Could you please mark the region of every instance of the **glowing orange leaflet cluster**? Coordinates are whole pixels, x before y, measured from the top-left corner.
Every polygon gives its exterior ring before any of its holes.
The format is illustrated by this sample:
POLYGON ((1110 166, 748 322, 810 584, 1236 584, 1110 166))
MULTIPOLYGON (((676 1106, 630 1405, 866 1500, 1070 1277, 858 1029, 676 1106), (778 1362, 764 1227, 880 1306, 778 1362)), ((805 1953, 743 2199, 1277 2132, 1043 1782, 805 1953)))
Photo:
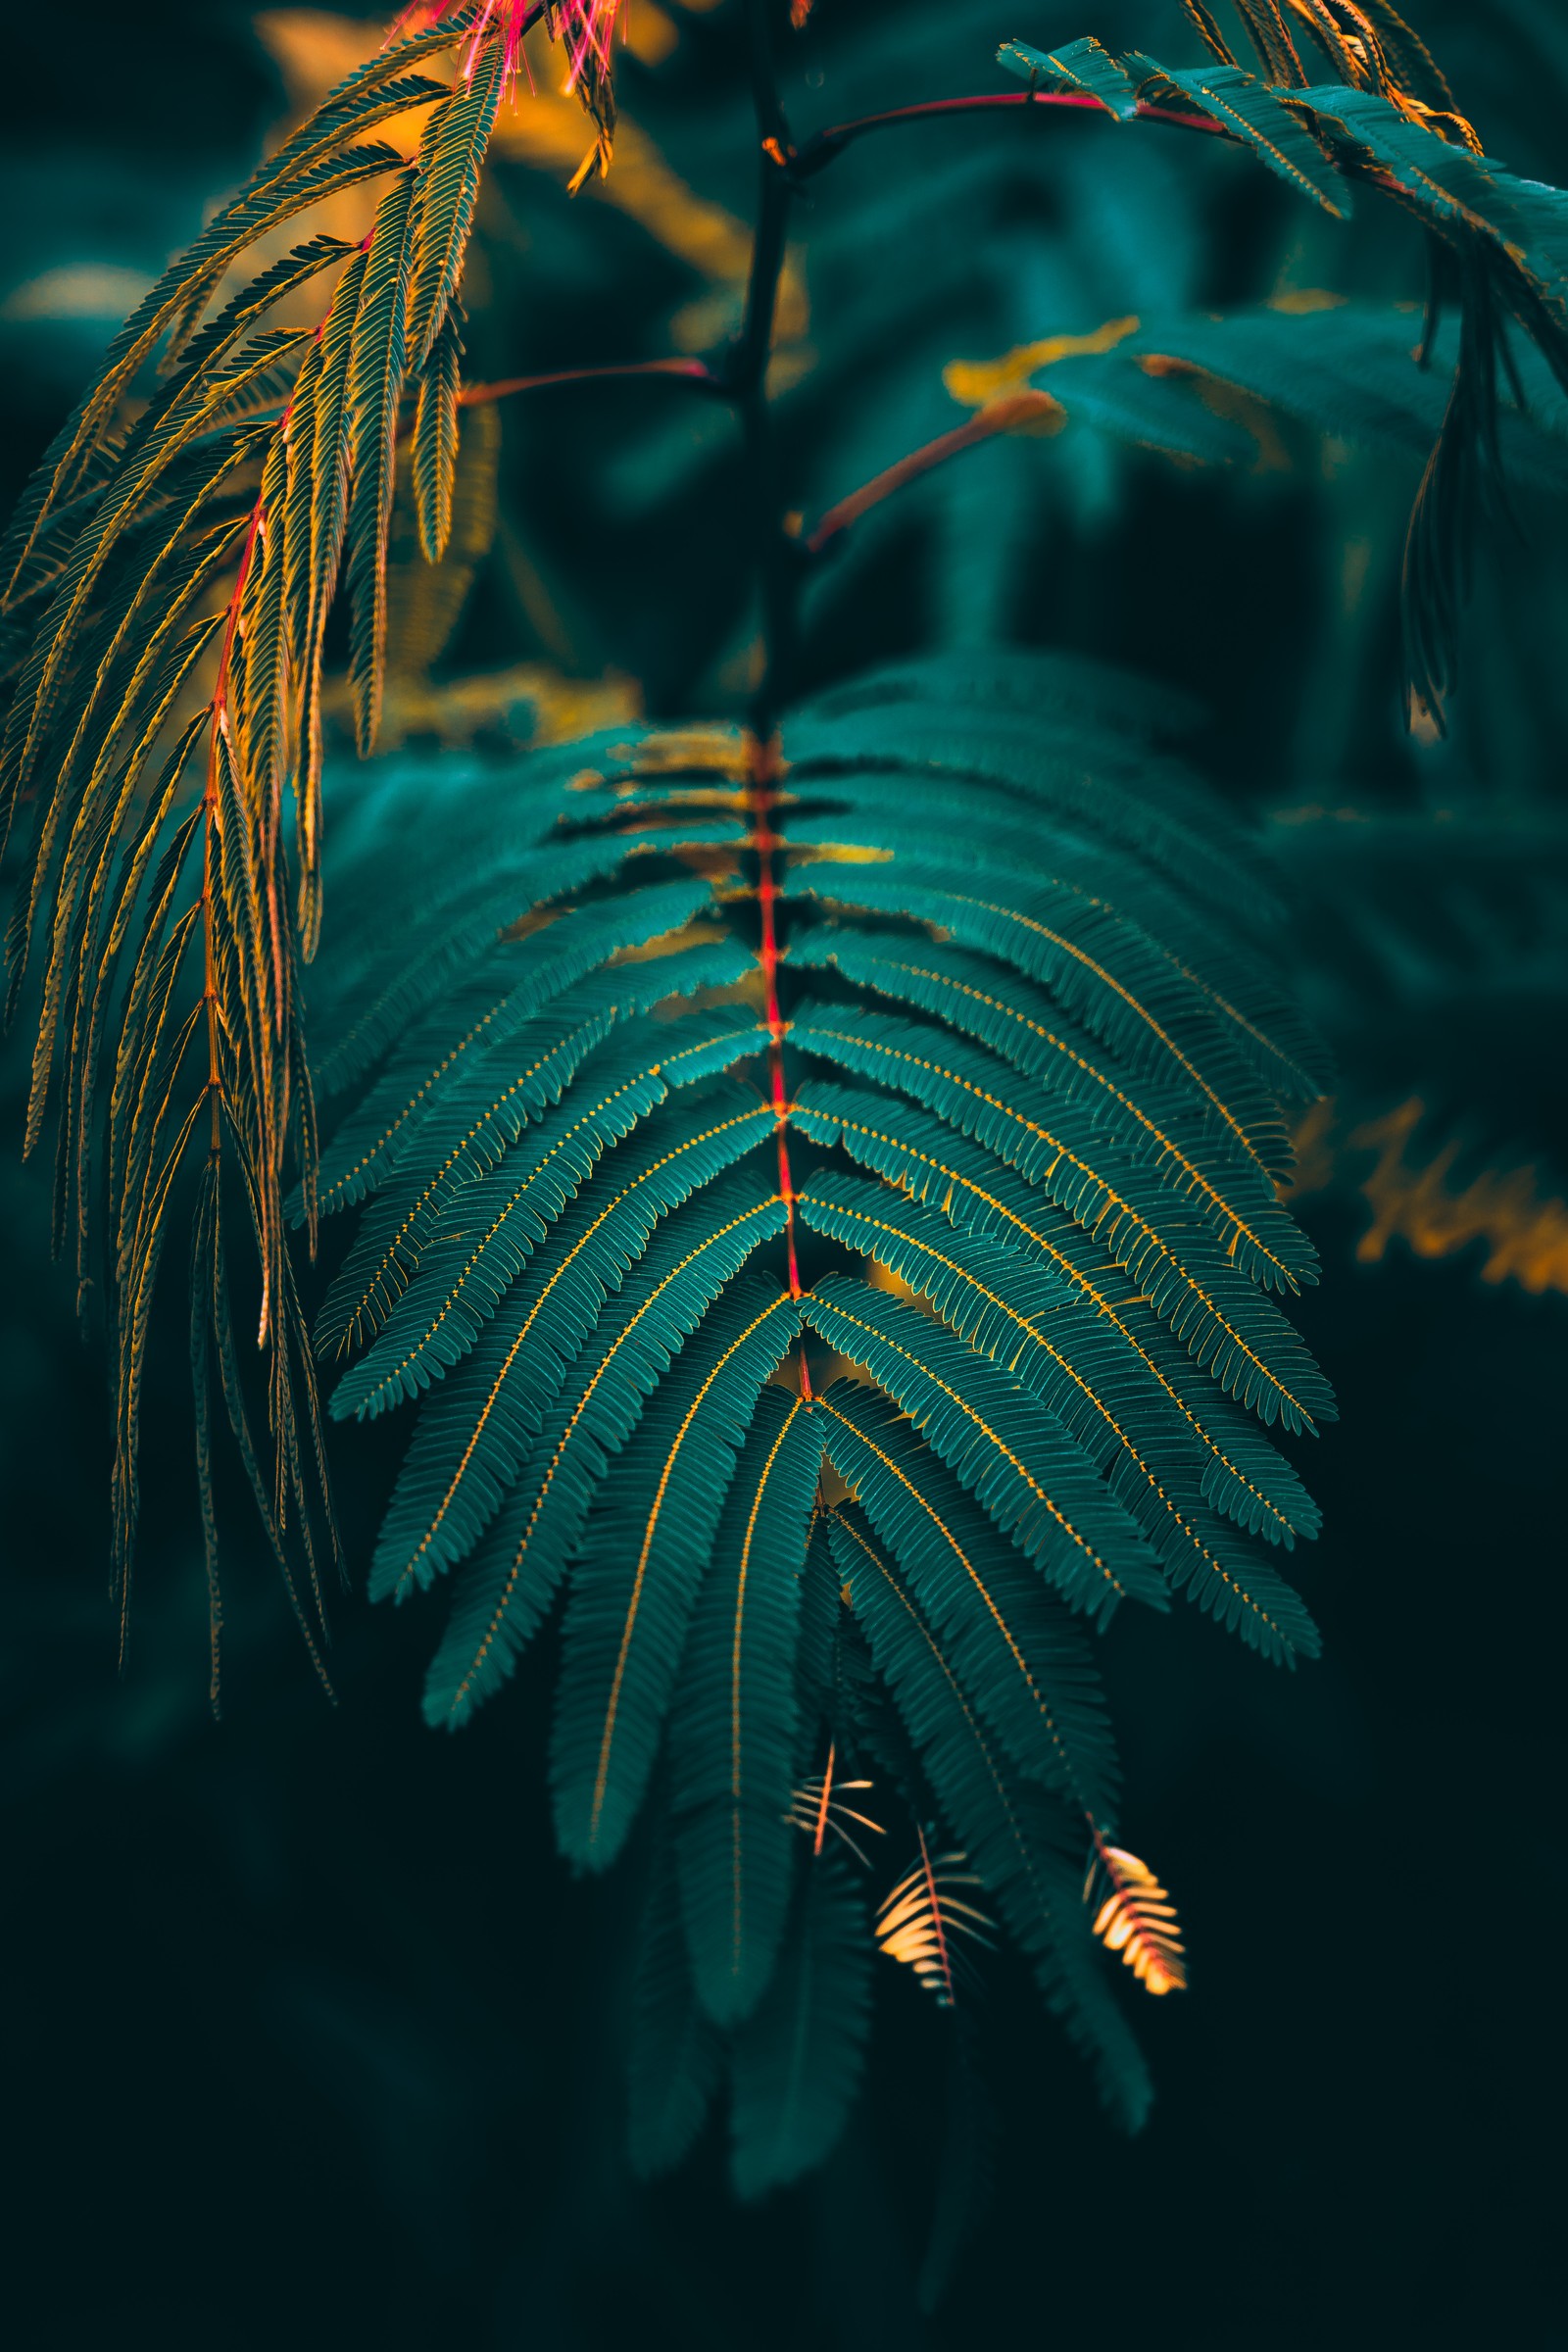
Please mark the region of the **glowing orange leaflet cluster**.
POLYGON ((1449 1190, 1449 1175, 1461 1150, 1457 1140, 1448 1141, 1423 1168, 1407 1163, 1404 1149, 1424 1115, 1424 1104, 1414 1098, 1381 1119, 1363 1125, 1348 1139, 1352 1148, 1378 1151, 1378 1163, 1361 1188, 1374 1212, 1373 1225, 1357 1244, 1357 1257, 1367 1262, 1382 1259, 1393 1237, 1403 1237, 1418 1255, 1440 1259, 1483 1240, 1490 1253, 1480 1269, 1483 1280, 1495 1285, 1511 1278, 1533 1293, 1568 1292, 1568 1202, 1540 1189, 1534 1165, 1485 1171, 1461 1191, 1449 1190))
POLYGON ((1450 1137, 1428 1158, 1420 1148, 1419 1133, 1429 1109, 1422 1098, 1414 1097, 1347 1132, 1331 1099, 1314 1105, 1296 1133, 1298 1171, 1285 1198, 1292 1199, 1352 1180, 1354 1154, 1377 1153, 1376 1163, 1356 1187, 1372 1210, 1372 1222, 1355 1247, 1362 1262, 1380 1262, 1394 1240, 1403 1240, 1418 1256, 1440 1260, 1483 1242, 1488 1252, 1476 1270, 1492 1286, 1514 1280, 1532 1294, 1568 1294, 1568 1200, 1546 1188, 1535 1163, 1486 1168, 1460 1189, 1451 1181, 1462 1151, 1462 1137, 1450 1137))
POLYGON ((917 1827, 919 1859, 879 1907, 876 1932, 879 1948, 888 1957, 911 1967, 922 1984, 935 1995, 938 2007, 953 2008, 956 1996, 956 1964, 962 1958, 953 1938, 961 1935, 990 1950, 993 1923, 988 1914, 952 1891, 955 1886, 979 1887, 983 1882, 967 1866, 967 1856, 959 1850, 931 1856, 924 1832, 917 1827))
POLYGON ((1156 1996, 1187 1987, 1186 1960, 1174 1906, 1152 1871, 1138 1856, 1103 1841, 1096 1835, 1096 1860, 1112 1889, 1099 1906, 1092 1931, 1110 1952, 1121 1951, 1124 1961, 1150 1993, 1156 1996))

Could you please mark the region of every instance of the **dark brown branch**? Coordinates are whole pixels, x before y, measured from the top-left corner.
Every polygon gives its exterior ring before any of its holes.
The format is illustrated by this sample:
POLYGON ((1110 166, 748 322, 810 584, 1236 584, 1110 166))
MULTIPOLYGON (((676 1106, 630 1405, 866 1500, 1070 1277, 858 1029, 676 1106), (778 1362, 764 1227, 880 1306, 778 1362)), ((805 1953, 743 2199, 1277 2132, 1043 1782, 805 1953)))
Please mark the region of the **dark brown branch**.
POLYGON ((828 543, 866 513, 908 483, 923 476, 951 459, 996 435, 1012 430, 1032 420, 1062 416, 1060 405, 1043 391, 1025 389, 993 401, 965 422, 905 457, 829 510, 804 544, 810 556, 818 556, 828 543))

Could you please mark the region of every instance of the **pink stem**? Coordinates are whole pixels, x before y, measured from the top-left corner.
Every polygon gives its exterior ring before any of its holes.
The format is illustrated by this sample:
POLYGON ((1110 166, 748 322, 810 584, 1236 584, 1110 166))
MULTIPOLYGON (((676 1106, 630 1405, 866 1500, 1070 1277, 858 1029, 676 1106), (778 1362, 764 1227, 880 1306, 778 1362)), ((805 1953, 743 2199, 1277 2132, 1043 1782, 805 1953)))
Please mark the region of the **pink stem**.
POLYGON ((718 378, 701 359, 667 358, 649 361, 574 368, 466 385, 459 391, 460 406, 481 405, 522 392, 588 381, 660 376, 689 381, 706 389, 720 390, 718 378))
MULTIPOLYGON (((1046 107, 1109 114, 1110 110, 1088 93, 1026 90, 976 95, 924 102, 832 125, 814 134, 789 163, 798 175, 808 175, 821 168, 847 144, 867 131, 948 116, 1020 107, 1046 107)), ((1230 137, 1222 125, 1204 115, 1138 102, 1137 118, 1161 122, 1208 135, 1230 137)))
POLYGON ((981 442, 1034 417, 1060 412, 1051 396, 1040 391, 1023 390, 992 402, 971 418, 902 459, 829 510, 804 544, 812 557, 820 554, 829 541, 902 487, 981 442))

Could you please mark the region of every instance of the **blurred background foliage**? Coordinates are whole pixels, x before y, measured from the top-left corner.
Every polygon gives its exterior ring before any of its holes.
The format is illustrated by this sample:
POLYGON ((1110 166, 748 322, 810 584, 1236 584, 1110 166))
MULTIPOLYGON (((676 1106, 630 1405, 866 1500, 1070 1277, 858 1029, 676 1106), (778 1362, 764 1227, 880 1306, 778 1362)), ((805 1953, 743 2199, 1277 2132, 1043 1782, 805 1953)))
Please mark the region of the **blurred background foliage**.
MULTIPOLYGON (((944 2086, 914 1986, 879 2028, 870 2100, 826 2175, 754 2213, 729 2205, 716 2144, 672 2183, 636 2189, 621 2160, 619 2029, 635 1889, 569 1885, 548 1847, 535 1659, 513 1701, 451 1743, 417 1726, 424 1628, 339 1598, 332 1711, 297 1657, 285 1607, 231 1508, 225 1723, 207 1717, 205 1606, 183 1405, 148 1433, 148 1512, 130 1665, 119 1681, 103 1583, 108 1445, 101 1366, 75 1340, 66 1274, 47 1263, 45 1177, 0 1157, 8 1271, 0 1311, 5 2101, 25 2170, 8 2202, 11 2284, 26 2345, 454 2341, 578 2352, 619 2341, 740 2352, 1028 2338, 1224 2345, 1487 2341, 1528 2315, 1542 2342, 1547 2180, 1532 2157, 1559 2007, 1549 1958, 1564 1861, 1549 1800, 1558 1646, 1568 1106, 1558 1074, 1568 955, 1562 419, 1548 409, 1525 490, 1482 534, 1449 734, 1401 728, 1396 580, 1419 448, 1327 437, 1280 406, 1137 368, 1218 314, 1265 304, 1310 327, 1330 300, 1418 303, 1423 260, 1413 224, 1368 199, 1349 232, 1210 142, 1013 115, 909 128, 852 149, 803 208, 773 364, 792 499, 808 517, 962 416, 977 368, 1010 354, 1066 411, 1052 433, 997 438, 877 511, 812 587, 804 659, 808 686, 912 648, 1012 637, 1128 662, 1199 708, 1201 764, 1264 825, 1295 898, 1300 984, 1340 1054, 1342 1088, 1302 1132, 1298 1200, 1326 1262, 1301 1318, 1345 1410, 1310 1470, 1329 1524, 1307 1581, 1329 1658, 1289 1683, 1231 1653, 1195 1618, 1160 1627, 1161 1662, 1130 1615, 1108 1643, 1137 1838, 1179 1892, 1197 1988, 1144 2023, 1162 2098, 1143 2139, 1121 2144, 1005 1966, 990 1972, 997 2117, 992 2214, 935 2321, 916 2317, 912 2282, 939 2192, 944 2086)), ((739 708, 755 658, 730 422, 659 380, 547 390, 468 412, 455 550, 432 574, 407 529, 393 585, 394 735, 527 743, 627 713, 739 708)), ((84 0, 9 27, 0 164, 0 486, 7 504, 122 314, 256 154, 379 38, 380 13, 84 0)), ((586 132, 548 54, 497 137, 469 276, 469 372, 486 379, 711 348, 737 320, 755 163, 734 0, 629 0, 614 169, 568 199, 586 132)), ((1176 2, 818 0, 784 60, 795 130, 996 83, 995 43, 1098 36, 1185 63, 1194 49, 1176 2)), ((1419 0, 1415 16, 1491 152, 1525 174, 1568 183, 1568 31, 1556 0, 1419 0)), ((402 1434, 372 1426, 339 1448, 348 1548, 363 1562, 402 1434)), ((184 1383, 177 1308, 164 1337, 170 1395, 184 1383)))

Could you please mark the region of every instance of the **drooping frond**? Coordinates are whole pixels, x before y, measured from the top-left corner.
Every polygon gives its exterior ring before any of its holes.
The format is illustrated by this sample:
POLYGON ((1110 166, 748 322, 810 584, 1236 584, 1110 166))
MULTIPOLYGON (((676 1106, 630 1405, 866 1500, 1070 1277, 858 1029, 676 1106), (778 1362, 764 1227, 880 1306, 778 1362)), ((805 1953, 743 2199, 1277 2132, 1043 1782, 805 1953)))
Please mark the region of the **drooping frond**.
MULTIPOLYGON (((1044 659, 1001 653, 842 685, 762 744, 739 731, 624 729, 484 772, 477 828, 462 792, 389 947, 385 843, 421 785, 406 758, 349 835, 318 986, 344 1018, 334 1079, 360 1088, 321 1161, 321 1207, 360 1206, 360 1225, 321 1313, 320 1344, 345 1355, 332 1409, 371 1416, 416 1399, 419 1415, 377 1547, 371 1590, 404 1598, 453 1573, 452 1612, 425 1688, 427 1720, 456 1730, 494 1692, 564 1592, 552 1770, 559 1842, 579 1868, 602 1869, 625 1846, 662 1774, 685 1955, 658 1978, 694 2069, 656 2088, 640 2146, 672 2146, 695 2125, 711 2031, 731 2046, 737 2183, 751 2195, 819 2160, 842 2124, 862 2028, 869 1933, 855 1888, 900 1812, 973 1875, 972 1909, 1018 1944, 1127 2124, 1142 2117, 1148 2082, 1094 1959, 1074 1866, 1084 1833, 1114 1834, 1119 1775, 1091 1639, 1124 1598, 1163 1611, 1178 1590, 1272 1659, 1312 1655, 1316 1634, 1253 1535, 1282 1546, 1316 1532, 1316 1512, 1264 1427, 1316 1427, 1333 1401, 1279 1305, 1313 1270, 1274 1183, 1323 1060, 1270 960, 1271 899, 1252 846, 1209 817, 1197 780, 1151 741, 1159 706, 1044 659)), ((971 1898, 945 1859, 883 1911, 886 1943, 942 1974, 971 1898)))
MULTIPOLYGON (((283 1235, 285 1183, 298 1174, 300 1218, 315 1234, 317 1127, 303 1039, 299 962, 313 955, 320 921, 322 668, 339 579, 348 587, 350 679, 362 750, 374 744, 385 662, 387 547, 400 442, 411 427, 425 553, 438 558, 448 538, 459 437, 459 283, 512 36, 491 9, 467 7, 394 39, 345 79, 253 174, 153 286, 119 335, 20 502, 0 556, 0 608, 12 693, 0 744, 0 845, 27 817, 8 942, 10 1006, 35 979, 39 1009, 25 1142, 37 1143, 52 1096, 59 1123, 57 1244, 74 1243, 81 1302, 100 1296, 116 1361, 115 1561, 124 1588, 137 1519, 136 1459, 151 1303, 169 1228, 180 1204, 194 1204, 197 1276, 214 1317, 208 1341, 192 1346, 192 1372, 219 1385, 273 1545, 309 1583, 330 1535, 314 1378, 303 1356, 283 1235), (248 1373, 234 1372, 221 1269, 236 1214, 255 1236, 270 1463, 248 1373), (347 240, 319 224, 321 207, 361 204, 364 238, 347 240), (412 158, 377 131, 422 115, 424 135, 412 158)), ((203 1519, 213 1530, 209 1399, 197 1405, 203 1519)))
POLYGON ((717 2030, 697 1999, 683 1937, 677 1889, 666 1844, 655 1853, 639 1934, 638 1958, 631 2008, 631 2037, 628 2070, 627 2151, 633 2170, 642 2179, 654 2178, 679 2164, 699 2134, 723 2072, 723 2046, 717 2030))
POLYGON ((1174 1906, 1154 1875, 1141 1859, 1097 1838, 1084 1896, 1087 1902, 1102 1891, 1093 1922, 1093 1934, 1112 1952, 1120 1951, 1123 1961, 1149 1992, 1157 1996, 1187 1987, 1187 1965, 1174 1906))
MULTIPOLYGON (((334 1394, 333 1411, 375 1411, 425 1387, 481 1344, 486 1365, 499 1356, 508 1370, 523 1346, 538 1355, 560 1317, 580 1334, 583 1310, 574 1288, 590 1268, 616 1269, 640 1251, 654 1221, 755 1147, 766 1112, 739 1086, 700 1086, 723 1057, 735 1058, 736 1024, 697 1021, 688 1043, 673 1044, 668 1028, 601 1071, 610 1082, 605 1099, 573 1106, 576 1116, 545 1122, 533 1148, 514 1154, 499 1177, 475 1189, 476 1224, 432 1237, 395 1333, 381 1337, 334 1394), (639 1112, 658 1103, 663 1091, 683 1084, 699 1090, 690 1105, 677 1105, 623 1145, 605 1172, 616 1185, 588 1220, 570 1210, 576 1187, 639 1112), (512 1285, 531 1262, 528 1303, 520 1330, 496 1310, 513 1303, 512 1285)), ((743 1052, 758 1041, 749 1025, 739 1032, 743 1052)))
MULTIPOLYGON (((777 1385, 763 1388, 713 1542, 711 1565, 700 1588, 669 1724, 671 1793, 684 1918, 695 1982, 706 2010, 720 2024, 731 2025, 747 2014, 768 1982, 785 1920, 798 1842, 791 1830, 801 1813, 793 1777, 800 1733, 797 1694, 800 1590, 821 1460, 821 1431, 805 1398, 777 1385)), ((819 1816, 825 1820, 833 1801, 825 1789, 819 1816)))
MULTIPOLYGON (((1238 927, 1270 918, 1273 890, 1251 843, 1227 821, 1214 822, 1189 772, 1150 740, 1161 721, 1152 710, 1142 722, 1103 707, 1081 678, 1070 682, 1048 656, 1024 663, 1003 648, 957 662, 936 660, 912 668, 894 666, 859 688, 841 685, 814 701, 796 722, 793 773, 815 780, 829 811, 841 806, 863 810, 867 821, 898 810, 902 775, 944 771, 968 780, 974 809, 1011 831, 1013 851, 1041 872, 1051 872, 1051 853, 1072 851, 1074 882, 1081 880, 1088 843, 1078 826, 1087 819, 1096 840, 1110 840, 1157 877, 1176 885, 1187 907, 1196 896, 1227 910, 1238 927), (1259 895, 1250 907, 1234 905, 1238 870, 1254 880, 1259 895), (1020 833, 1018 818, 1025 809, 1032 822, 1020 833)), ((945 855, 972 856, 981 843, 977 834, 955 835, 935 834, 945 855)))
POLYGON ((760 1390, 799 1328, 799 1309, 768 1282, 738 1281, 705 1321, 644 1415, 618 1474, 578 1548, 573 1567, 552 1764, 559 1839, 571 1858, 601 1868, 612 1860, 641 1800, 674 1689, 699 1576, 714 1541, 728 1485, 760 1390))
POLYGON ((1350 191, 1280 89, 1268 85, 1237 68, 1221 65, 1196 70, 1166 70, 1134 53, 1126 62, 1135 72, 1141 68, 1140 92, 1155 104, 1169 97, 1189 103, 1247 145, 1261 163, 1300 194, 1317 203, 1334 218, 1348 218, 1351 208, 1350 191))
POLYGON ((1044 997, 1020 980, 1001 989, 995 965, 934 941, 907 946, 884 935, 858 936, 838 925, 807 931, 791 949, 794 968, 828 964, 858 986, 942 1019, 1046 1084, 1060 1102, 1076 1104, 1068 1123, 1088 1152, 1101 1152, 1111 1142, 1111 1166, 1144 1162, 1178 1181, 1214 1228, 1216 1242, 1250 1278, 1281 1290, 1314 1278, 1311 1251, 1280 1207, 1274 1189, 1252 1159, 1229 1148, 1227 1137, 1208 1128, 1195 1151, 1193 1112, 1178 1100, 1163 1100, 1149 1087, 1132 1085, 1044 997))
POLYGON ((1139 2128, 1152 2091, 1141 2055, 1090 1965, 1091 1947, 1068 1853, 1074 1816, 1055 1807, 1037 1786, 1012 1774, 1005 1755, 982 1722, 939 1638, 880 1546, 851 1511, 837 1513, 831 1531, 833 1550, 875 1660, 926 1769, 945 1822, 968 1856, 1013 1938, 1032 1963, 1042 1993, 1094 2065, 1103 2100, 1130 2130, 1139 2128))
MULTIPOLYGON (((457 1069, 457 1082, 438 1099, 426 1080, 418 1131, 404 1141, 322 1310, 322 1343, 363 1343, 390 1319, 414 1271, 426 1271, 426 1252, 456 1200, 494 1168, 527 1122, 555 1103, 580 1065, 625 1022, 614 1058, 617 1101, 605 1106, 610 1120, 628 1115, 633 1088, 647 1088, 656 1102, 671 1090, 664 1068, 673 1064, 676 1085, 714 1075, 758 1048, 758 1024, 737 1007, 723 1005, 698 1015, 684 1033, 667 1024, 630 1024, 655 1002, 727 983, 735 971, 731 950, 695 950, 677 964, 634 963, 588 983, 526 1026, 514 1042, 499 1037, 497 1052, 477 1052, 457 1069)), ((395 1119, 407 1129, 409 1115, 401 1105, 395 1119)))
POLYGON ((1172 1344, 1143 1298, 1130 1292, 1102 1251, 1030 1187, 977 1149, 916 1113, 891 1111, 885 1097, 808 1080, 798 1094, 795 1117, 813 1141, 842 1144, 847 1153, 920 1201, 938 1203, 957 1225, 977 1235, 989 1235, 1052 1270, 1093 1313, 1123 1378, 1147 1375, 1151 1402, 1163 1397, 1203 1447, 1203 1498, 1255 1532, 1286 1544, 1318 1531, 1318 1514, 1289 1463, 1214 1392, 1186 1350, 1172 1344))
MULTIPOLYGON (((1172 1036, 1185 1025, 1180 1012, 1161 1018, 1091 955, 1072 951, 1066 969, 1053 969, 1061 939, 1047 920, 1014 903, 1004 883, 989 894, 913 865, 898 878, 876 869, 808 864, 797 868, 798 885, 832 906, 923 920, 1004 962, 1016 960, 1032 976, 1056 985, 1075 1011, 1083 1002, 1076 984, 1083 966, 1098 1013, 1104 1014, 1104 1046, 1140 1076, 1153 1064, 1183 1091, 1190 1120, 1214 1117, 1266 1175, 1284 1172, 1289 1142, 1267 1084, 1212 1040, 1226 1070, 1205 1069, 1172 1036)), ((1112 1185, 1095 1184, 1099 1171, 1078 1145, 1088 1142, 1068 1115, 1062 1133, 1031 1115, 1030 1095, 1010 1082, 999 1090, 991 1057, 958 1041, 947 1040, 951 1058, 931 1061, 921 1025, 844 1007, 837 1031, 821 1016, 822 1051, 858 1073, 900 1085, 1028 1172, 1061 1161, 1072 1206, 1082 1202, 1091 1227, 1109 1223, 1136 1231, 1138 1205, 1112 1185)), ((802 1009, 803 1029, 818 1008, 802 1009)))
POLYGON ((983 1884, 977 1874, 965 1868, 967 1857, 959 1851, 931 1855, 923 1831, 919 1833, 919 1859, 879 1905, 876 1926, 878 1946, 886 1956, 912 1968, 922 1984, 933 1993, 938 2008, 955 2006, 957 1977, 964 1957, 960 1939, 991 1949, 991 1919, 968 1895, 954 1890, 978 1888, 983 1884))
POLYGON ((783 1201, 742 1182, 672 1219, 622 1289, 615 1313, 601 1316, 587 1363, 577 1356, 517 1470, 503 1457, 480 1473, 469 1450, 458 1466, 465 1495, 478 1492, 469 1516, 461 1518, 444 1493, 427 1528, 387 1589, 401 1592, 467 1546, 496 1514, 463 1578, 446 1641, 431 1667, 424 1699, 427 1721, 456 1729, 512 1669, 518 1650, 537 1625, 577 1548, 589 1511, 604 1488, 610 1455, 619 1451, 641 1415, 650 1390, 723 1288, 763 1241, 780 1234, 786 1221, 783 1201))
MULTIPOLYGON (((1088 1641, 1076 1624, 918 1439, 912 1424, 873 1391, 846 1381, 833 1384, 820 1402, 828 1452, 950 1646, 956 1670, 1019 1770, 1046 1783, 1096 1818, 1114 1819, 1118 1767, 1088 1641)), ((831 1757, 816 1823, 818 1846, 831 1782, 831 1757)))
POLYGON ((789 2182, 818 2164, 836 2141, 857 2092, 869 2018, 871 1942, 857 1874, 829 1849, 805 1872, 780 1958, 767 1993, 735 2035, 731 2057, 731 2175, 737 2194, 749 2200, 789 2182))
MULTIPOLYGON (((455 828, 454 863, 414 893, 385 856, 367 858, 366 886, 388 889, 383 924, 350 942, 350 955, 316 976, 334 1042, 322 1057, 321 1092, 328 1099, 347 1091, 398 1044, 399 1057, 378 1083, 376 1095, 396 1111, 424 1102, 418 1086, 432 1071, 413 1066, 424 1031, 420 1022, 461 971, 469 988, 477 988, 473 966, 483 954, 483 972, 521 902, 544 910, 618 871, 627 858, 652 858, 665 845, 649 835, 588 834, 540 849, 538 834, 569 810, 545 805, 519 840, 498 826, 470 841, 455 828), (416 1090, 400 1099, 393 1092, 404 1075, 413 1075, 416 1090)), ((541 1004, 575 978, 587 978, 604 958, 642 943, 635 934, 617 943, 588 938, 580 928, 569 941, 537 950, 543 963, 541 1004), (558 971, 552 961, 557 948, 588 950, 580 965, 558 971)), ((699 822, 685 830, 691 848, 740 838, 740 826, 699 822)), ((473 1006, 479 1017, 508 991, 473 1006)), ((493 967, 503 980, 514 959, 507 957, 493 967)), ((336 1205, 330 1188, 336 1179, 329 1168, 326 1206, 336 1205)), ((525 987, 532 967, 523 961, 518 973, 525 987)), ((668 899, 659 910, 680 919, 668 899)), ((535 1009, 532 992, 518 1009, 535 1009)), ((445 1025, 447 1044, 454 1042, 450 1016, 445 1025)))

